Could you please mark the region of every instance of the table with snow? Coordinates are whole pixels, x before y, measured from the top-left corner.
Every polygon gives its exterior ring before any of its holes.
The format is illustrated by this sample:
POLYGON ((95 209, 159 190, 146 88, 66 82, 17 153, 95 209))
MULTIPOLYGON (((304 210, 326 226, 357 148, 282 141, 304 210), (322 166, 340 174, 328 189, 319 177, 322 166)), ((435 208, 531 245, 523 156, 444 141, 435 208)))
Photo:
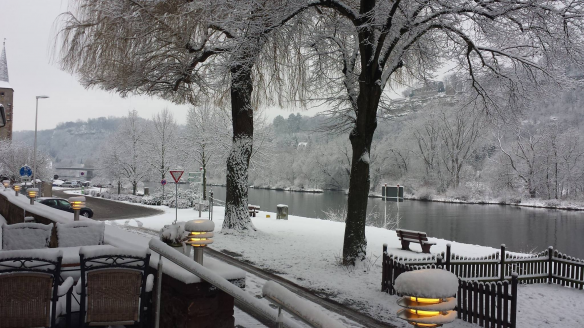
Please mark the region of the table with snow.
MULTIPOLYGON (((191 273, 168 261, 164 261, 162 282, 160 328, 215 328, 234 327, 234 319, 233 315, 234 303, 233 297, 205 282, 191 273)), ((12 193, 0 193, 0 215, 4 216, 8 224, 20 223, 24 222, 25 213, 35 217, 35 221, 44 224, 73 222, 73 214, 55 209, 39 203, 30 206, 26 197, 16 196, 12 193)), ((105 244, 121 248, 147 248, 151 237, 130 232, 116 226, 106 225, 105 230, 105 244)), ((241 288, 245 287, 245 272, 208 256, 205 260, 204 266, 241 288)), ((149 272, 156 276, 158 264, 159 254, 152 253, 149 272)), ((56 247, 58 243, 56 233, 52 233, 50 247, 56 247)), ((80 222, 87 220, 94 221, 82 217, 80 222)), ((154 318, 154 311, 152 311, 152 321, 154 318)), ((156 300, 156 294, 151 299, 156 300)))

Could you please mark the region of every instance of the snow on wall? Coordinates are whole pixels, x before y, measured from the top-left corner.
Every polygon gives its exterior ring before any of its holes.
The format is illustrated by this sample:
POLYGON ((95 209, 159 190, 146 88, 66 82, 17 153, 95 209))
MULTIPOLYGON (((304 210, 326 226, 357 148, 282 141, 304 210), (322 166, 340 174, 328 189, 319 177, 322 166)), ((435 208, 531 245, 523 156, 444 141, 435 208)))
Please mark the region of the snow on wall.
POLYGON ((104 241, 105 224, 102 222, 76 221, 77 222, 65 223, 57 223, 57 234, 59 247, 73 247, 78 246, 101 245, 104 241))
POLYGON ((2 225, 2 250, 21 250, 47 248, 48 247, 52 231, 53 224, 46 225, 35 223, 18 223, 20 224, 6 225, 2 225))

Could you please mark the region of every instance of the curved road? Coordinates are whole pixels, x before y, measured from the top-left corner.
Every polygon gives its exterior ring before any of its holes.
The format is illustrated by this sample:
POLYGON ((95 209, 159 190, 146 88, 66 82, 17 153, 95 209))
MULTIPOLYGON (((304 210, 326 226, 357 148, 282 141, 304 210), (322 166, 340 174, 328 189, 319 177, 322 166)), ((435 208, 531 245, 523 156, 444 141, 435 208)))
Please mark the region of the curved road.
MULTIPOLYGON (((94 213, 92 219, 100 221, 106 220, 127 219, 137 218, 162 214, 164 213, 163 211, 147 207, 137 205, 133 205, 120 202, 103 199, 102 198, 86 197, 86 206, 92 209, 94 213)), ((53 196, 67 199, 74 195, 67 194, 61 190, 53 190, 53 196)))

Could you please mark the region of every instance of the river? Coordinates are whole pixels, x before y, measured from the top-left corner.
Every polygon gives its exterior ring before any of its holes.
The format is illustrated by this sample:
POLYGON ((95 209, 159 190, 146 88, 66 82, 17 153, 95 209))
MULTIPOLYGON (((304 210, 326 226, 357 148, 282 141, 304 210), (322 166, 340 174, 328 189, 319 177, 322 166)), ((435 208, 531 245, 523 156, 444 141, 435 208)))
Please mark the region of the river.
MULTIPOLYGON (((504 243, 509 251, 522 252, 539 252, 550 246, 566 254, 584 259, 584 212, 527 208, 518 206, 498 205, 455 204, 407 200, 399 205, 400 228, 427 232, 428 236, 461 242, 498 248, 504 243)), ((262 210, 276 212, 277 204, 285 204, 289 206, 289 214, 299 216, 314 218, 327 218, 323 211, 339 211, 346 207, 347 197, 343 192, 327 191, 317 194, 257 189, 249 189, 249 203, 260 206, 262 210)), ((383 224, 384 205, 382 199, 370 198, 368 208, 373 218, 370 223, 379 227, 383 224)), ((225 187, 213 186, 214 196, 225 201, 225 187)), ((388 213, 396 214, 396 203, 388 203, 388 213)))

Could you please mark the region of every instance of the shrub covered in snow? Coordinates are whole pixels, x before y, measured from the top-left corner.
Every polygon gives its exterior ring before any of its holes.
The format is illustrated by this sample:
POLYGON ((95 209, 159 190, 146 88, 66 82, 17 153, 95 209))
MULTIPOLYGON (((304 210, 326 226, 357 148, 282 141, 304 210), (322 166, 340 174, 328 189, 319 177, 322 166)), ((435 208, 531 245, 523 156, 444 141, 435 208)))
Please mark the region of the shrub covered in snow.
POLYGON ((185 231, 184 226, 185 222, 178 222, 170 225, 165 225, 160 232, 160 239, 165 243, 171 246, 175 247, 182 246, 182 243, 189 233, 185 231))

